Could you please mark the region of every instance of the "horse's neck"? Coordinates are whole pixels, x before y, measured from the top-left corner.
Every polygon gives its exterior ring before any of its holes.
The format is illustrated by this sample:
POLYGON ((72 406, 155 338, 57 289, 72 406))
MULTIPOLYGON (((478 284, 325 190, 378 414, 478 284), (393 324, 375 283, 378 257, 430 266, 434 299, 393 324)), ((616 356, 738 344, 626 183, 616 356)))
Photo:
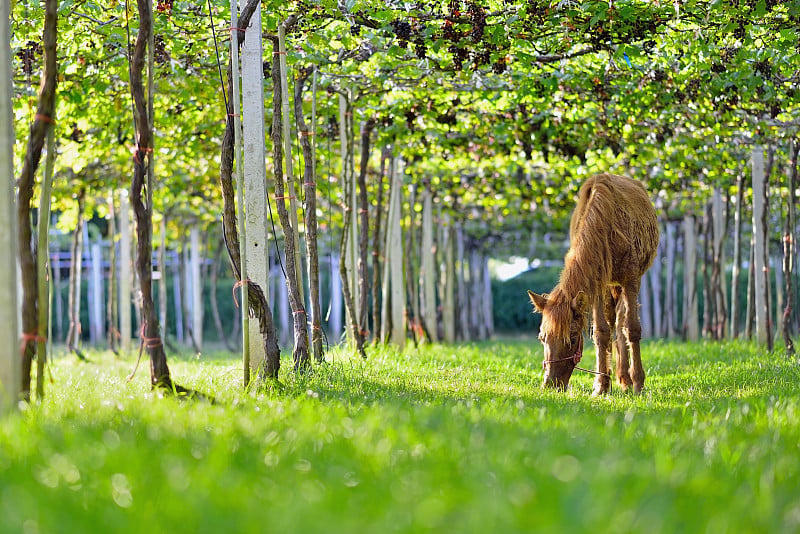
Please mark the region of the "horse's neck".
POLYGON ((599 271, 600 265, 596 262, 584 262, 583 266, 572 257, 572 261, 568 261, 562 273, 559 285, 562 292, 572 298, 582 290, 593 304, 602 288, 602 275, 599 271))

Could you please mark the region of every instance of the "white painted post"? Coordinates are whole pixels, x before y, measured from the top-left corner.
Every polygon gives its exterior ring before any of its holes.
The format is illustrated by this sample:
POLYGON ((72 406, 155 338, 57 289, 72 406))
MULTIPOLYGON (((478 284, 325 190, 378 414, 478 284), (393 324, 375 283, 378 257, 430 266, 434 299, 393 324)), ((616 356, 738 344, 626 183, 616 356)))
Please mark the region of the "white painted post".
POLYGON ((0 340, 3 340, 4 349, 0 351, 0 415, 15 405, 20 395, 21 381, 20 356, 16 348, 19 344, 19 333, 17 286, 16 212, 14 204, 14 183, 13 150, 14 138, 12 114, 12 86, 9 15, 10 2, 0 2, 0 221, 6 221, 0 227, 0 249, 4 252, 0 257, 0 340))
POLYGON ((343 299, 341 279, 339 273, 339 267, 340 259, 338 253, 333 253, 331 260, 331 283, 330 312, 328 322, 329 331, 332 339, 337 340, 341 337, 343 327, 342 322, 342 313, 343 299))
POLYGON ((768 344, 767 305, 767 291, 766 287, 767 275, 765 262, 764 217, 765 207, 764 203, 765 195, 765 172, 763 147, 756 145, 752 150, 752 187, 753 209, 752 219, 754 239, 755 306, 756 328, 756 336, 758 343, 768 344))
MULTIPOLYGON (((344 217, 350 218, 349 233, 345 238, 347 242, 346 257, 340 260, 345 262, 346 271, 354 304, 356 317, 362 316, 357 304, 360 302, 356 271, 357 267, 358 225, 356 191, 354 176, 352 166, 352 152, 350 144, 350 137, 352 121, 352 112, 348 112, 348 99, 340 93, 338 98, 339 108, 340 143, 340 155, 342 163, 342 184, 350 211, 344 212, 344 217)), ((346 319, 348 336, 352 335, 348 315, 346 319)))
POLYGON ((181 275, 181 268, 180 253, 176 251, 172 269, 173 289, 173 304, 175 312, 175 319, 176 341, 180 344, 184 344, 184 335, 183 306, 181 275))
MULTIPOLYGON (((242 103, 243 119, 242 123, 244 187, 244 204, 246 232, 244 242, 244 252, 245 264, 243 268, 248 278, 261 287, 269 302, 269 255, 266 169, 265 163, 264 95, 263 86, 263 46, 261 32, 261 7, 255 10, 245 34, 245 38, 241 51, 242 85, 242 103)), ((248 321, 249 364, 251 372, 256 373, 265 356, 263 339, 259 330, 259 321, 248 321)))
POLYGON ((451 343, 455 342, 456 338, 455 319, 455 292, 456 288, 455 281, 455 245, 454 243, 455 233, 452 227, 449 215, 445 214, 444 231, 444 274, 443 325, 444 341, 451 343))
POLYGON ((684 263, 683 330, 687 341, 699 341, 700 333, 698 311, 698 303, 696 282, 697 268, 697 230, 694 215, 687 214, 683 219, 684 241, 684 263))
POLYGON ((433 227, 432 204, 432 195, 429 187, 425 187, 422 192, 422 215, 421 260, 420 277, 422 321, 432 342, 438 342, 436 302, 436 272, 433 247, 433 227))
POLYGON ((92 290, 90 296, 89 306, 90 314, 90 331, 92 343, 96 345, 102 342, 104 338, 104 306, 105 302, 104 298, 103 275, 103 256, 101 243, 99 241, 91 244, 91 284, 92 290))
POLYGON ((200 233, 198 227, 192 227, 190 231, 190 246, 191 250, 190 261, 190 266, 192 283, 191 287, 192 291, 191 295, 192 307, 192 329, 197 350, 202 350, 203 340, 203 310, 202 281, 200 276, 202 259, 201 254, 200 233))
POLYGON ((120 352, 125 356, 131 349, 131 340, 132 336, 131 325, 131 244, 129 199, 127 190, 120 190, 119 226, 119 244, 120 250, 118 255, 120 263, 118 271, 119 275, 119 312, 120 352))
POLYGON ((391 315, 391 321, 392 327, 390 341, 401 349, 405 346, 405 317, 406 297, 403 268, 403 240, 401 224, 402 198, 404 167, 402 159, 398 159, 393 177, 391 192, 391 201, 394 205, 392 209, 392 220, 387 222, 387 249, 389 265, 385 268, 390 269, 391 315))

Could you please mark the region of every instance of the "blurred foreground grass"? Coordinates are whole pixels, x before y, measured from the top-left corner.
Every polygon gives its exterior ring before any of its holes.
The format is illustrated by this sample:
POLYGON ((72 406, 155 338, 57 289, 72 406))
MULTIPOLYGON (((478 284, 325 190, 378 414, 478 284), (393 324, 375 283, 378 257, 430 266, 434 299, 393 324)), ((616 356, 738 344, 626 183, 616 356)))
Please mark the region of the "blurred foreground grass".
POLYGON ((217 405, 163 398, 149 391, 146 360, 131 383, 125 380, 134 362, 95 352, 89 365, 63 355, 55 359, 45 401, 0 421, 0 532, 421 532, 781 532, 800 532, 800 368, 797 361, 743 343, 709 344, 652 343, 642 347, 648 381, 641 397, 615 391, 605 398, 590 398, 591 376, 579 374, 567 394, 541 390, 541 352, 538 344, 510 341, 458 346, 434 346, 400 352, 373 349, 365 362, 339 350, 307 376, 295 377, 285 359, 280 389, 247 393, 241 392, 241 362, 224 354, 171 356, 170 365, 175 381, 216 396, 217 405))

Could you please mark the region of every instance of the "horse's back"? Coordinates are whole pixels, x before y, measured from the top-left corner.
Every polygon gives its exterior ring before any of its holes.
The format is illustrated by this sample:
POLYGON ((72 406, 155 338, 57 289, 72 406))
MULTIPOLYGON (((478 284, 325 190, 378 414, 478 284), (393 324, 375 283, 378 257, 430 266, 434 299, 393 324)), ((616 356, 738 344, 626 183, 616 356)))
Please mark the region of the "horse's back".
POLYGON ((627 275, 640 276, 649 268, 655 257, 659 240, 659 232, 656 212, 643 183, 628 177, 606 173, 593 176, 584 183, 579 192, 578 203, 571 222, 571 232, 574 238, 578 232, 590 232, 602 234, 608 241, 615 265, 614 271, 627 270, 627 275))

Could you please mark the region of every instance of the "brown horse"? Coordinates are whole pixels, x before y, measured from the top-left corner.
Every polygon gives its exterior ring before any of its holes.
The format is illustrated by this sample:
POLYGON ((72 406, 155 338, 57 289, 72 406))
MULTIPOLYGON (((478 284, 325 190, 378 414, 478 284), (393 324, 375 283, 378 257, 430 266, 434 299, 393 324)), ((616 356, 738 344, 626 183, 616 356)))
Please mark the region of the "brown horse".
POLYGON ((565 265, 558 284, 550 294, 540 295, 527 291, 536 311, 543 314, 539 338, 544 346, 544 386, 565 389, 582 355, 583 333, 587 328, 589 311, 593 312, 594 339, 597 361, 594 394, 605 394, 610 388, 611 329, 616 325, 617 339, 617 379, 623 390, 633 385, 635 393, 642 390, 645 378, 640 355, 641 327, 637 299, 642 276, 653 263, 659 240, 657 214, 642 183, 626 177, 609 174, 599 174, 588 179, 579 190, 578 202, 570 223, 571 246, 565 257, 565 265))

